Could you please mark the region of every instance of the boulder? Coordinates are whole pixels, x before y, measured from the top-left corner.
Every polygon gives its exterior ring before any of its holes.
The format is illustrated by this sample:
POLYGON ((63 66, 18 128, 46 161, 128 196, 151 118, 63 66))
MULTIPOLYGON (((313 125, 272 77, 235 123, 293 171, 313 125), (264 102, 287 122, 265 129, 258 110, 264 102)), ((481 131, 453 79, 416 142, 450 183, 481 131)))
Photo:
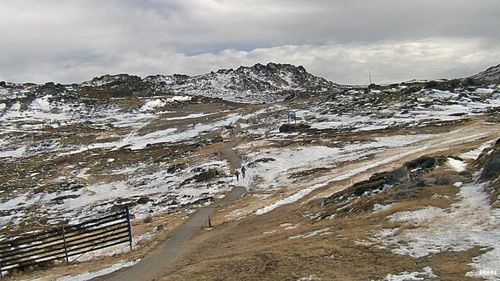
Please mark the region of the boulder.
POLYGON ((403 166, 393 171, 388 173, 386 177, 385 183, 391 185, 397 183, 405 182, 409 181, 410 177, 410 174, 407 167, 403 166))
POLYGON ((146 204, 150 201, 152 200, 146 197, 142 197, 140 198, 135 202, 140 205, 146 204))
POLYGON ((434 178, 420 177, 422 178, 416 178, 414 182, 414 185, 418 187, 422 187, 429 186, 436 184, 437 180, 434 178))
POLYGON ((441 185, 451 185, 457 182, 463 182, 467 179, 463 177, 458 175, 447 174, 449 175, 445 175, 439 176, 436 180, 436 184, 441 185))
POLYGON ((484 164, 482 173, 481 174, 481 179, 484 180, 492 180, 496 178, 500 175, 500 149, 496 149, 491 152, 491 153, 484 164))
POLYGON ((209 181, 215 178, 219 175, 219 173, 217 169, 209 169, 209 170, 202 172, 201 173, 194 176, 193 178, 194 178, 196 182, 204 182, 209 181))
POLYGON ((289 124, 282 124, 279 128, 279 132, 282 133, 287 133, 292 132, 293 127, 289 124))
POLYGON ((406 164, 407 167, 410 171, 416 169, 421 169, 425 170, 432 169, 438 165, 439 165, 440 159, 433 157, 424 156, 414 160, 407 163, 406 164))
POLYGON ((273 158, 269 158, 269 157, 267 158, 261 158, 256 160, 252 162, 247 164, 247 167, 252 168, 256 167, 258 163, 265 163, 275 161, 277 160, 273 158))
POLYGON ((167 170, 168 173, 172 174, 179 171, 183 170, 186 166, 185 164, 174 164, 170 166, 169 166, 167 170))
POLYGON ((165 229, 165 225, 163 224, 161 224, 157 226, 156 231, 159 232, 164 230, 165 229))

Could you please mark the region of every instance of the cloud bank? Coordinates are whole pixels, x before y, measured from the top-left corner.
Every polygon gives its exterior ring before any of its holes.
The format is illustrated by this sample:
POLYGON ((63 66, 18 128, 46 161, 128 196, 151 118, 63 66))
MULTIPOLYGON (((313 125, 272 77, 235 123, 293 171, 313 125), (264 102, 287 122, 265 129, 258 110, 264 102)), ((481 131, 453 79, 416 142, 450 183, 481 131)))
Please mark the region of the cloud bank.
POLYGON ((140 75, 184 73, 194 75, 222 68, 231 68, 258 63, 276 62, 302 65, 310 72, 336 82, 350 84, 367 84, 369 68, 376 83, 384 83, 414 79, 436 79, 468 76, 500 62, 500 1, 430 0, 415 1, 403 0, 312 1, 284 0, 267 1, 259 0, 231 1, 227 0, 71 1, 30 0, 0 1, 0 80, 19 82, 31 81, 40 83, 51 81, 66 83, 79 82, 107 73, 126 73, 140 75))

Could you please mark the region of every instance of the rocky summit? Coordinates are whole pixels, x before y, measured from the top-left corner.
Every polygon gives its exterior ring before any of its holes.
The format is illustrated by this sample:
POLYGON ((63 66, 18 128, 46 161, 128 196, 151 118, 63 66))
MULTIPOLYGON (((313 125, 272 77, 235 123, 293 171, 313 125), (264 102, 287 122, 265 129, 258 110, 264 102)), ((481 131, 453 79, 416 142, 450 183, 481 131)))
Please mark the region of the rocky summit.
POLYGON ((236 69, 222 69, 202 75, 190 76, 177 74, 171 75, 156 75, 143 78, 124 74, 100 76, 81 84, 80 87, 91 88, 128 91, 136 95, 148 95, 161 93, 178 95, 201 96, 216 98, 237 102, 269 102, 281 100, 292 93, 323 92, 332 91, 338 89, 338 85, 320 77, 315 76, 309 73, 301 66, 286 64, 267 63, 267 65, 259 64, 249 67, 240 67, 236 69))
POLYGON ((471 76, 471 78, 477 80, 485 82, 499 83, 500 81, 500 63, 499 65, 493 66, 475 75, 471 76))

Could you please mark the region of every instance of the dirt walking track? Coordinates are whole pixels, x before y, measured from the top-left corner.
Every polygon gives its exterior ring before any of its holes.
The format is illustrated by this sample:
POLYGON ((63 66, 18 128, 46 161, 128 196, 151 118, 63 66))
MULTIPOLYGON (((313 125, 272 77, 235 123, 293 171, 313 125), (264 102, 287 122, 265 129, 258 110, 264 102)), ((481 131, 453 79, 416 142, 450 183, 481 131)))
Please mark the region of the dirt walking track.
MULTIPOLYGON (((93 279, 95 281, 101 280, 114 281, 149 281, 154 280, 162 276, 174 263, 181 256, 186 252, 187 244, 191 237, 199 231, 202 227, 207 226, 208 218, 214 216, 216 210, 233 203, 245 194, 247 188, 240 186, 235 186, 225 197, 208 206, 200 208, 197 212, 175 231, 169 239, 155 250, 142 259, 141 261, 132 267, 104 276, 93 279)), ((241 142, 241 138, 237 137, 235 132, 230 141, 221 151, 230 164, 230 171, 232 173, 241 166, 241 160, 232 148, 236 146, 241 142)))

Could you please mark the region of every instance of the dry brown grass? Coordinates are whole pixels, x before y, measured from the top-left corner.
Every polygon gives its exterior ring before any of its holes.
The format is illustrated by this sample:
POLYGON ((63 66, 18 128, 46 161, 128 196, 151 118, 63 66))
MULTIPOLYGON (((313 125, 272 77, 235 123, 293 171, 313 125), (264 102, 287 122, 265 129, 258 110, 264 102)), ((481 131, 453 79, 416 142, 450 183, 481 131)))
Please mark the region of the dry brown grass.
MULTIPOLYGON (((397 227, 401 230, 415 228, 412 224, 390 222, 386 217, 397 212, 415 210, 428 206, 447 208, 456 201, 457 188, 450 185, 433 185, 416 190, 407 197, 399 199, 395 202, 390 189, 376 196, 359 200, 356 204, 371 206, 363 211, 317 222, 304 216, 305 212, 313 213, 323 209, 315 200, 305 205, 297 204, 287 205, 261 216, 250 216, 237 221, 219 220, 214 230, 202 232, 193 239, 193 246, 188 255, 160 280, 294 280, 311 275, 315 275, 322 280, 381 280, 389 273, 394 274, 405 271, 419 271, 430 265, 441 280, 473 280, 465 277, 465 273, 472 269, 466 264, 479 254, 478 248, 463 252, 446 252, 418 259, 394 254, 388 249, 382 249, 357 243, 357 241, 366 241, 378 230, 397 227), (289 239, 289 237, 325 228, 329 228, 330 234, 308 238, 289 239), (394 202, 393 208, 382 212, 372 212, 371 207, 375 203, 385 204, 394 202), (299 226, 293 229, 285 229, 279 225, 283 223, 290 223, 299 226)), ((254 196, 248 196, 232 207, 219 214, 219 218, 235 210, 247 208, 260 199, 254 196)), ((449 170, 441 167, 426 176, 434 177, 450 174, 449 170)))

